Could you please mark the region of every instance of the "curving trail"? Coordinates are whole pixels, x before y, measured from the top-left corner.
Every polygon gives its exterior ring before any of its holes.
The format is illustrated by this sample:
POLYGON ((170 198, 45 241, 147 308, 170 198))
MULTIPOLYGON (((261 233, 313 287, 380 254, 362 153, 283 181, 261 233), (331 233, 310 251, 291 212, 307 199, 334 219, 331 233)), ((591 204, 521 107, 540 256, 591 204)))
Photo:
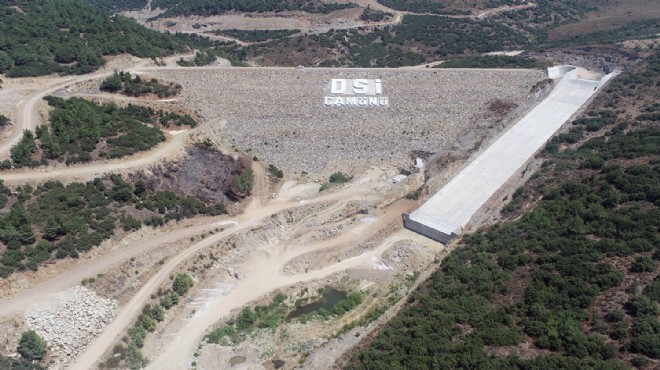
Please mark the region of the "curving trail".
POLYGON ((167 139, 167 141, 146 152, 139 153, 125 159, 119 159, 102 162, 94 162, 91 164, 85 164, 70 166, 59 166, 55 167, 39 168, 32 170, 24 170, 4 171, 0 174, 0 178, 7 184, 23 184, 31 182, 42 182, 48 180, 59 180, 63 182, 80 181, 88 181, 108 173, 119 172, 127 170, 147 167, 162 160, 170 159, 181 153, 189 137, 186 133, 181 133, 167 139))
POLYGON ((48 87, 40 92, 21 102, 18 107, 18 111, 14 121, 15 123, 14 131, 8 140, 0 143, 0 158, 9 156, 10 148, 20 140, 23 130, 29 130, 34 131, 38 124, 41 123, 36 107, 37 103, 45 96, 58 90, 79 82, 101 78, 110 74, 108 73, 83 76, 69 79, 62 83, 55 84, 48 87))
MULTIPOLYGON (((235 218, 236 226, 200 241, 167 261, 153 277, 149 279, 120 311, 114 321, 104 329, 103 333, 93 341, 77 359, 71 369, 92 369, 99 359, 128 328, 133 322, 154 291, 165 281, 181 262, 193 256, 200 251, 229 236, 256 226, 264 219, 272 214, 301 205, 301 202, 281 201, 273 201, 262 207, 249 207, 244 214, 235 218)), ((249 299, 246 303, 272 290, 272 284, 284 284, 289 285, 296 281, 309 280, 354 266, 356 262, 363 264, 368 258, 358 256, 327 268, 306 274, 292 276, 284 275, 280 270, 292 257, 309 252, 310 248, 299 248, 291 253, 286 253, 276 261, 257 257, 246 264, 261 272, 246 281, 247 286, 232 290, 236 294, 240 294, 243 298, 236 301, 229 310, 243 304, 243 299, 249 299)), ((168 351, 167 356, 176 356, 177 361, 181 359, 180 354, 187 355, 191 345, 196 346, 206 328, 216 322, 215 315, 225 310, 213 310, 212 316, 196 321, 197 325, 193 328, 185 327, 186 348, 180 346, 177 340, 172 346, 176 347, 168 351)), ((359 185, 346 187, 338 192, 317 197, 305 202, 305 204, 333 201, 341 201, 360 198, 371 188, 367 182, 359 185)), ((161 365, 154 365, 156 369, 171 369, 174 363, 162 362, 161 365)), ((400 212, 391 212, 390 217, 400 217, 400 212)), ((365 225, 364 229, 376 229, 371 225, 365 225)), ((317 248, 328 247, 325 242, 317 248)), ((370 233, 361 233, 363 237, 370 233)))

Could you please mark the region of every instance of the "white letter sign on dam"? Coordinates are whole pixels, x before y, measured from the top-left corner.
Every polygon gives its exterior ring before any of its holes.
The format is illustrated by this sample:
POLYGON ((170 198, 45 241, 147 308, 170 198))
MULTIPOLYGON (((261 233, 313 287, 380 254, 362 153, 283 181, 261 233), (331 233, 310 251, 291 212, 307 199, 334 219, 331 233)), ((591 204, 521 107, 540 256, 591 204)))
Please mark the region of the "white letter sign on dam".
POLYGON ((332 79, 330 83, 330 96, 325 96, 324 100, 325 106, 336 106, 340 107, 345 106, 376 107, 385 107, 389 106, 389 98, 382 96, 382 79, 332 79))

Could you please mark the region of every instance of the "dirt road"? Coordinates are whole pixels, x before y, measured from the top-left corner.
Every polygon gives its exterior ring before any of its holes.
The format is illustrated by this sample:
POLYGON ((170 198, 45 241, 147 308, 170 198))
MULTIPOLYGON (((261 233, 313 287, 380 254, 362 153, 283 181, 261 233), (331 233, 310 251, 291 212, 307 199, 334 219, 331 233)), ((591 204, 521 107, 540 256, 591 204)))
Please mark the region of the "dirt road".
POLYGON ((396 242, 407 238, 408 231, 403 230, 390 236, 376 248, 320 269, 301 274, 289 275, 283 272, 283 268, 289 261, 303 254, 335 247, 347 243, 355 245, 362 241, 375 237, 395 218, 399 218, 403 210, 410 206, 407 201, 400 201, 390 206, 376 223, 360 225, 341 234, 337 238, 310 246, 290 247, 281 253, 259 254, 244 263, 244 270, 247 274, 246 278, 239 280, 228 294, 218 298, 209 305, 195 312, 194 316, 190 318, 186 326, 174 335, 168 336, 170 341, 155 358, 149 369, 187 369, 194 358, 193 354, 207 329, 223 318, 231 314, 232 310, 237 309, 271 292, 299 283, 323 278, 341 271, 362 266, 369 266, 379 259, 382 254, 396 242))
POLYGON ((184 149, 189 139, 189 134, 193 131, 186 131, 173 136, 169 136, 167 141, 157 146, 153 149, 149 151, 136 154, 125 159, 120 159, 102 162, 95 162, 90 165, 59 166, 55 167, 38 168, 33 170, 25 170, 3 171, 0 176, 6 184, 14 185, 35 182, 42 182, 48 180, 59 180, 65 182, 90 180, 108 173, 119 172, 132 169, 144 168, 162 160, 172 159, 179 155, 184 153, 184 149))
POLYGON ((18 111, 14 121, 15 121, 14 131, 9 139, 0 144, 0 158, 8 157, 11 147, 19 141, 22 135, 23 130, 27 129, 33 131, 41 122, 35 105, 45 96, 70 85, 76 83, 103 77, 109 75, 106 73, 102 74, 96 74, 67 79, 65 82, 55 84, 30 97, 19 104, 18 111))
MULTIPOLYGON (((114 321, 104 329, 103 333, 78 357, 76 363, 70 369, 92 369, 99 359, 114 342, 116 338, 123 334, 139 314, 142 308, 150 298, 151 294, 165 281, 181 262, 193 256, 201 250, 208 247, 229 236, 257 225, 265 218, 280 211, 300 205, 300 202, 280 201, 273 201, 262 207, 252 207, 243 214, 233 219, 237 226, 211 236, 195 244, 167 261, 153 277, 143 285, 140 289, 120 311, 114 321)), ((279 279, 273 279, 270 284, 257 288, 263 281, 248 280, 249 284, 245 289, 250 290, 243 296, 254 300, 254 294, 262 295, 272 290, 272 284, 290 284, 299 278, 311 280, 317 276, 322 276, 353 266, 357 263, 363 264, 367 257, 346 260, 336 266, 300 276, 284 276, 279 279)), ((368 181, 358 185, 346 187, 338 192, 317 197, 305 202, 305 204, 344 200, 358 198, 370 191, 371 187, 368 181)), ((187 344, 196 345, 205 329, 216 321, 203 320, 193 329, 186 327, 186 336, 187 344)), ((261 265, 256 260, 257 266, 263 266, 267 281, 275 270, 275 276, 280 276, 280 270, 289 259, 287 254, 284 261, 267 261, 261 260, 261 265)), ((190 346, 176 350, 186 354, 190 346)), ((172 368, 168 365, 162 365, 156 369, 172 368)), ((240 298, 235 304, 243 302, 240 298)), ((298 253, 308 252, 304 250, 298 253)))

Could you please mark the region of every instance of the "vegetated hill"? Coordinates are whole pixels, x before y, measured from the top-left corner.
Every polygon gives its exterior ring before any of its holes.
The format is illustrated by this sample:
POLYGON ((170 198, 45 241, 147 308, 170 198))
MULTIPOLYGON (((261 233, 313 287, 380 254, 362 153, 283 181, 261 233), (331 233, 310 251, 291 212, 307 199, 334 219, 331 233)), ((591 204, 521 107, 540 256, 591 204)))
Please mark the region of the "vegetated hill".
POLYGON ((291 10, 295 10, 304 11, 312 13, 328 13, 332 11, 348 8, 355 7, 355 5, 350 3, 344 4, 319 0, 244 0, 240 1, 226 0, 153 0, 151 5, 153 9, 157 8, 166 9, 164 13, 157 17, 163 17, 197 15, 207 16, 225 13, 230 11, 247 12, 261 12, 272 11, 277 12, 291 10))
POLYGON ((508 5, 520 5, 526 2, 523 0, 472 0, 468 1, 462 0, 378 0, 378 2, 393 9, 418 13, 447 14, 470 14, 473 9, 480 9, 493 8, 508 5))
MULTIPOLYGON (((502 13, 491 18, 481 20, 466 18, 446 17, 434 15, 405 15, 401 24, 376 29, 362 28, 347 30, 332 30, 324 34, 294 36, 284 39, 279 39, 245 48, 248 58, 265 65, 304 65, 364 67, 394 67, 419 64, 442 59, 501 50, 532 49, 549 46, 548 32, 559 25, 580 20, 586 12, 593 9, 591 1, 561 2, 540 0, 535 7, 502 13)), ((551 46, 580 45, 591 41, 600 42, 645 37, 658 30, 649 22, 641 27, 610 31, 606 34, 596 34, 584 33, 580 40, 553 42, 551 46)), ((501 4, 483 2, 484 6, 501 4)))
MULTIPOLYGON (((47 97, 46 101, 54 108, 50 113, 49 124, 36 127, 36 138, 31 131, 25 130, 21 139, 11 150, 12 163, 15 167, 44 165, 53 160, 71 164, 102 158, 118 158, 149 149, 161 142, 165 141, 165 136, 159 127, 153 124, 162 120, 166 113, 140 106, 130 105, 125 108, 120 108, 114 104, 98 105, 81 98, 71 98, 67 100, 55 97, 47 97)), ((5 168, 10 167, 9 161, 3 161, 0 167, 5 168)))
MULTIPOLYGON (((65 185, 57 181, 49 181, 34 187, 26 185, 10 189, 0 181, 0 281, 17 271, 36 270, 45 262, 69 257, 76 258, 117 233, 139 229, 143 225, 160 226, 172 220, 179 220, 200 215, 218 215, 227 212, 224 204, 228 199, 239 200, 250 193, 253 181, 249 158, 233 159, 203 144, 188 149, 188 156, 178 164, 169 164, 156 167, 153 175, 142 174, 136 175, 130 180, 118 175, 95 179, 86 183, 72 183, 65 185), (207 184, 199 179, 205 176, 214 180, 207 184)), ((5 361, 0 356, 0 365, 5 361)))
POLYGON ((117 12, 142 9, 146 7, 148 0, 79 0, 89 4, 100 9, 105 10, 111 12, 117 12))
POLYGON ((98 179, 85 183, 73 183, 66 186, 56 181, 51 181, 33 188, 28 185, 12 190, 0 184, 0 200, 3 210, 0 215, 0 279, 6 278, 16 271, 22 271, 27 268, 36 271, 41 264, 49 260, 70 257, 76 258, 116 233, 120 227, 127 231, 139 229, 143 225, 159 226, 170 220, 178 220, 200 214, 218 215, 226 212, 222 203, 206 204, 195 198, 178 196, 173 192, 161 190, 149 191, 142 180, 132 184, 116 174, 107 179, 98 179))
MULTIPOLYGON (((597 2, 590 0, 581 0, 568 2, 540 0, 534 2, 535 6, 527 8, 499 13, 485 19, 472 19, 468 17, 451 17, 434 15, 406 14, 400 24, 381 28, 361 28, 346 30, 331 30, 325 34, 310 35, 302 34, 249 46, 244 49, 251 60, 263 65, 302 65, 368 67, 393 67, 418 64, 461 56, 469 56, 492 51, 586 45, 597 43, 609 43, 630 39, 646 38, 658 33, 658 20, 644 20, 606 31, 590 32, 586 28, 569 39, 549 40, 548 33, 557 27, 580 21, 593 11, 597 2)), ((469 10, 472 2, 450 1, 439 1, 432 4, 441 4, 456 10, 462 6, 469 10)), ((481 8, 493 7, 516 2, 483 1, 478 3, 481 8)), ((414 7, 426 2, 400 1, 414 7)), ((625 3, 620 3, 619 7, 625 7, 625 3)))
POLYGON ((522 56, 492 55, 485 55, 483 56, 471 56, 448 60, 434 67, 437 68, 546 68, 550 66, 550 64, 539 60, 522 56))
POLYGON ((591 1, 592 8, 584 14, 578 22, 562 24, 552 29, 549 35, 549 39, 555 41, 569 38, 583 34, 586 29, 590 32, 604 32, 618 29, 639 21, 655 19, 655 23, 660 23, 660 8, 656 1, 642 0, 629 0, 624 2, 617 0, 600 0, 596 1, 591 1))
POLYGON ((82 74, 91 72, 105 63, 103 56, 127 53, 140 57, 159 57, 188 49, 185 44, 177 41, 170 35, 154 31, 137 24, 134 20, 119 16, 112 17, 101 11, 79 2, 66 0, 0 0, 0 72, 10 77, 35 76, 53 73, 70 74, 82 74))
POLYGON ((324 34, 296 36, 248 47, 248 55, 264 64, 284 64, 295 65, 296 61, 324 66, 375 67, 394 67, 418 64, 452 55, 461 55, 465 53, 482 53, 500 50, 523 48, 529 44, 527 38, 510 28, 494 22, 424 15, 405 15, 401 24, 373 30, 360 29, 336 30, 324 34))
POLYGON ((250 30, 228 29, 219 30, 211 31, 213 34, 231 37, 246 42, 262 42, 275 39, 282 39, 301 32, 299 29, 263 30, 250 30))
POLYGON ((628 367, 657 368, 660 363, 660 276, 660 238, 657 231, 660 225, 660 106, 657 102, 660 79, 660 52, 616 78, 582 117, 574 122, 569 132, 555 136, 544 151, 546 159, 540 172, 516 193, 503 213, 511 215, 510 220, 463 237, 458 247, 443 262, 440 269, 414 293, 400 313, 353 355, 346 369, 459 368, 497 368, 520 369, 596 368, 621 369, 628 367))

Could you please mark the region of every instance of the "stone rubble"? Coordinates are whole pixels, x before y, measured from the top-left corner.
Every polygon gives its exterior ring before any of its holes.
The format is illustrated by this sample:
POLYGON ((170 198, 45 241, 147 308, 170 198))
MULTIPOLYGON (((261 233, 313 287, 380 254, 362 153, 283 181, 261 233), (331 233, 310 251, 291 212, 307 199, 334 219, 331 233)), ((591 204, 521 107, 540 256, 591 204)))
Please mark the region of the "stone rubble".
POLYGON ((260 69, 242 69, 238 68, 205 72, 182 70, 153 73, 159 78, 175 81, 183 86, 180 102, 203 117, 222 139, 248 155, 273 163, 287 173, 298 173, 304 171, 317 175, 326 175, 338 170, 349 171, 359 165, 400 164, 410 164, 413 151, 435 152, 455 142, 460 132, 473 125, 489 102, 495 99, 517 102, 525 100, 534 84, 545 77, 542 71, 519 70, 436 70, 418 71, 401 69, 396 70, 260 69), (332 78, 353 79, 357 78, 382 79, 383 96, 389 97, 389 107, 329 107, 324 105, 324 97, 331 95, 329 85, 332 78))
POLYGON ((26 311, 25 318, 29 327, 34 330, 47 341, 54 361, 48 369, 63 369, 94 339, 102 332, 103 328, 116 317, 117 301, 98 297, 96 293, 82 286, 76 286, 58 295, 58 302, 44 306, 31 308, 26 311))

